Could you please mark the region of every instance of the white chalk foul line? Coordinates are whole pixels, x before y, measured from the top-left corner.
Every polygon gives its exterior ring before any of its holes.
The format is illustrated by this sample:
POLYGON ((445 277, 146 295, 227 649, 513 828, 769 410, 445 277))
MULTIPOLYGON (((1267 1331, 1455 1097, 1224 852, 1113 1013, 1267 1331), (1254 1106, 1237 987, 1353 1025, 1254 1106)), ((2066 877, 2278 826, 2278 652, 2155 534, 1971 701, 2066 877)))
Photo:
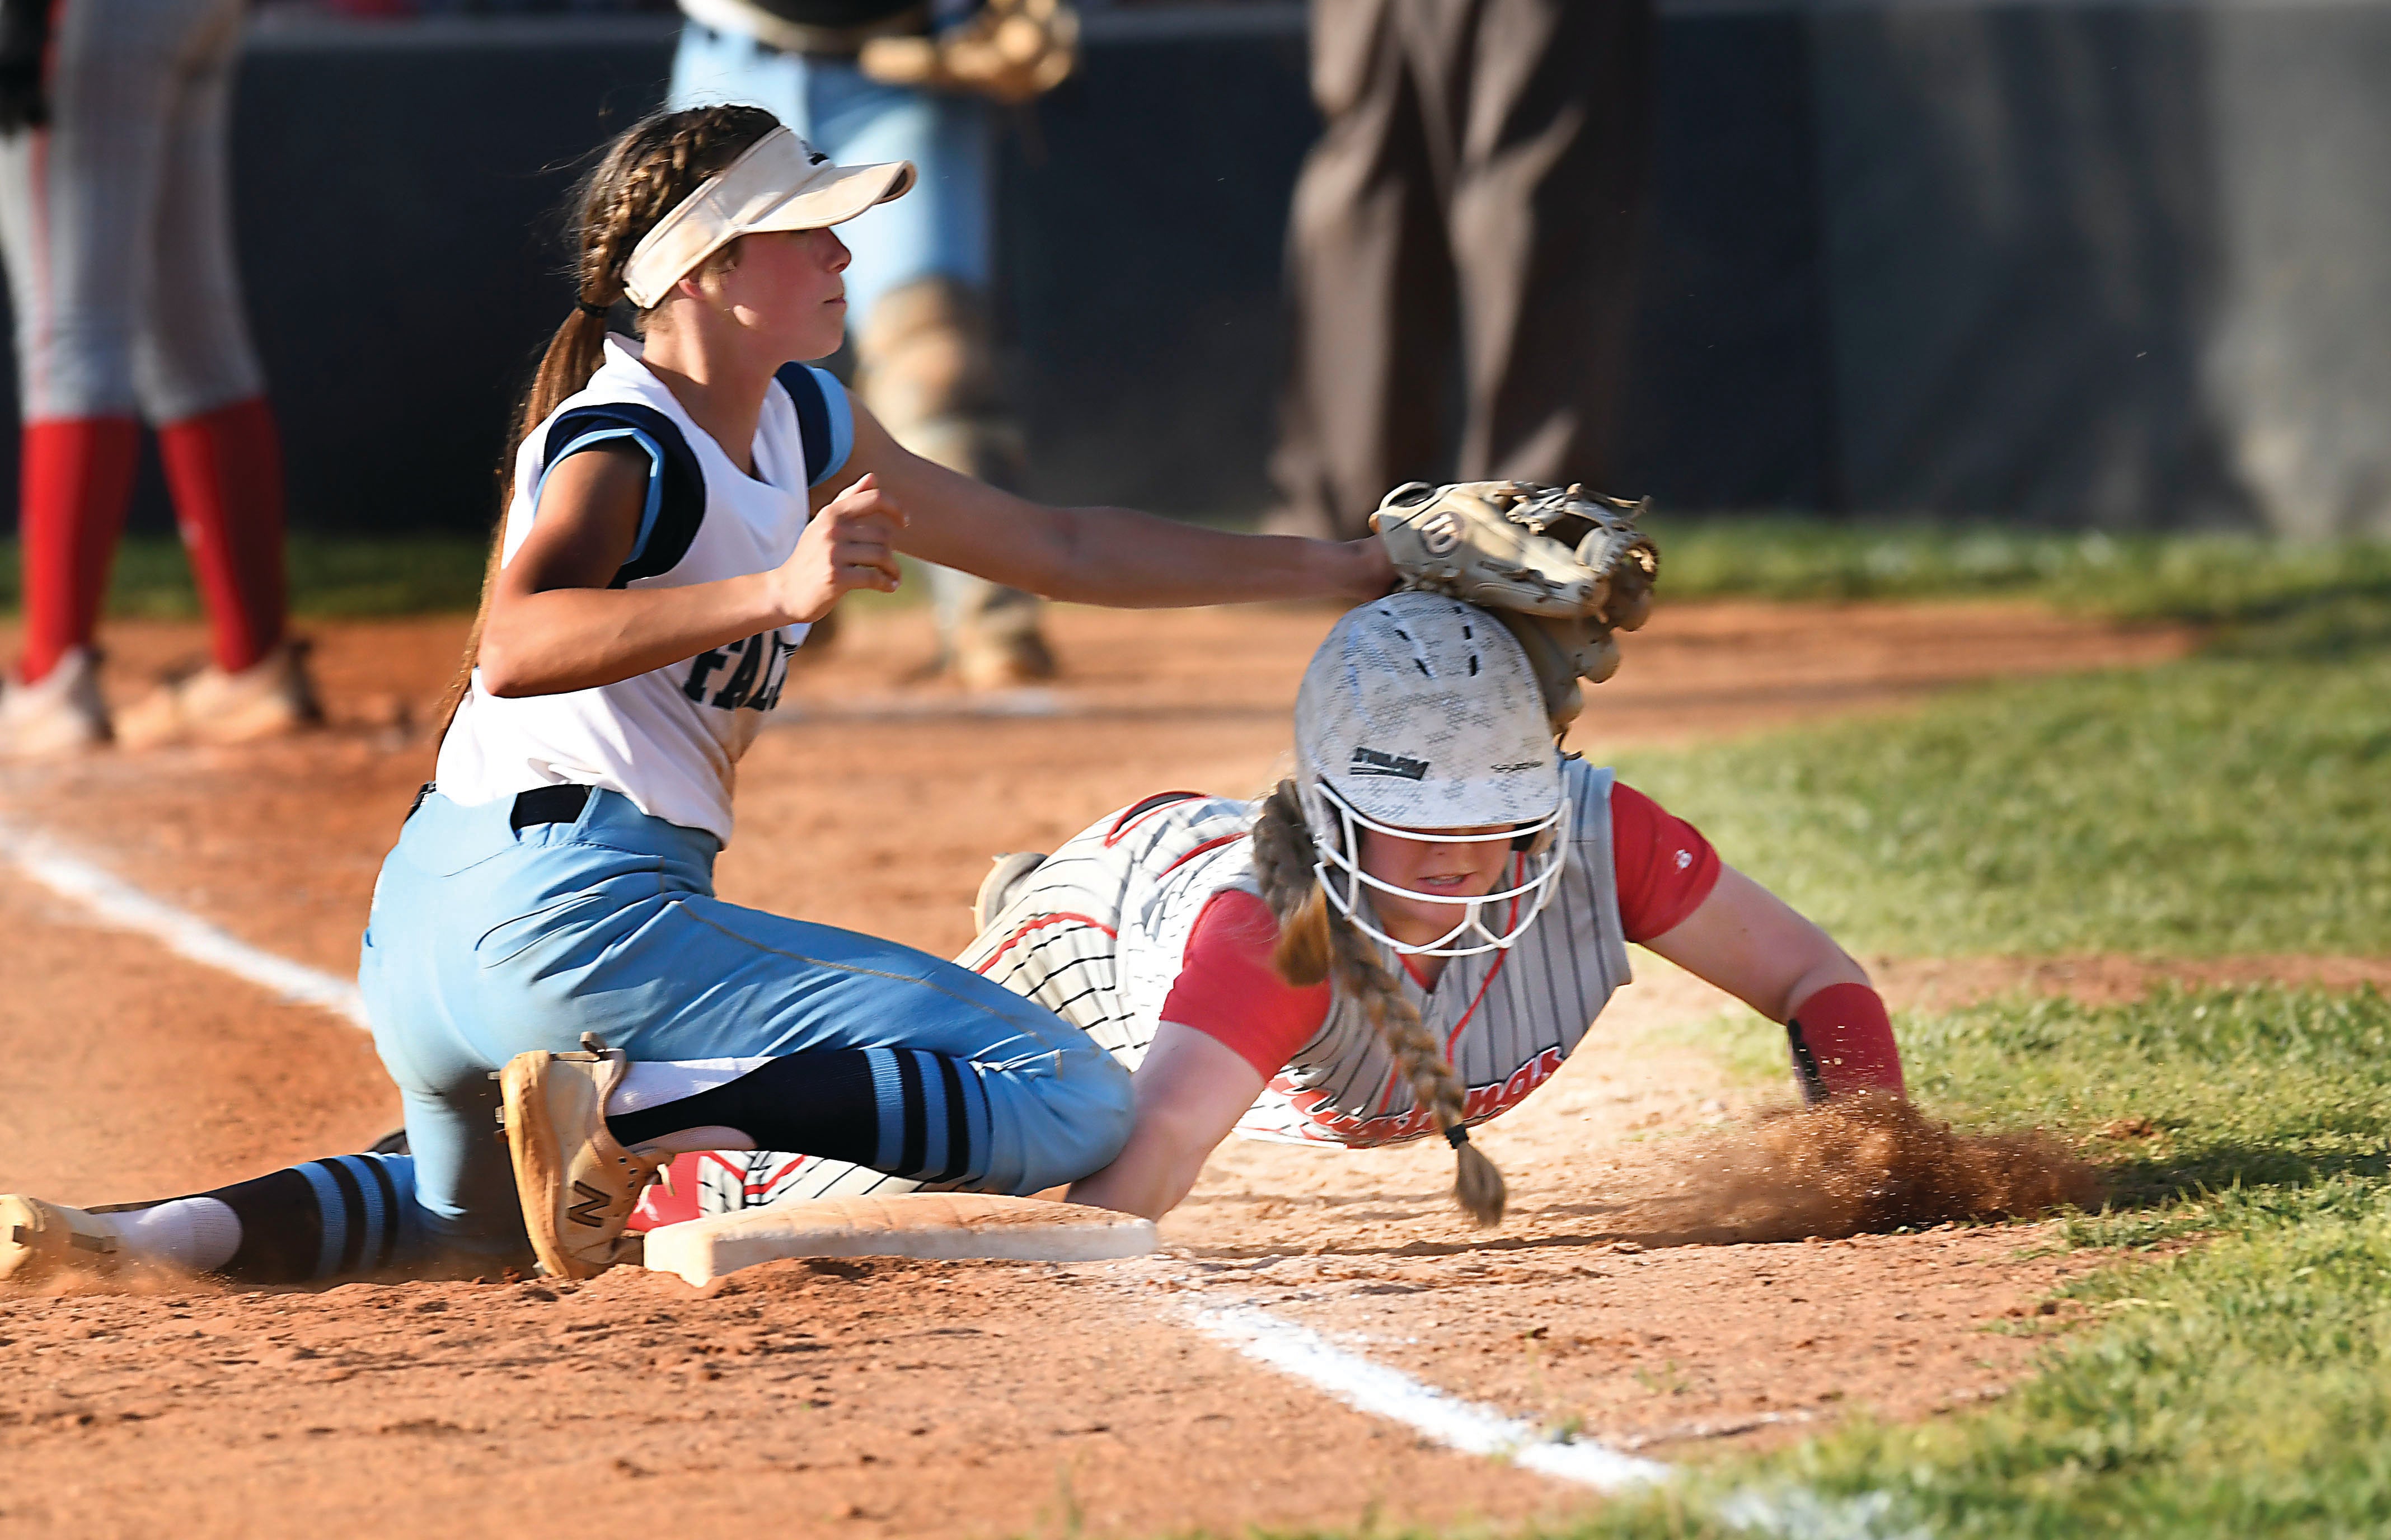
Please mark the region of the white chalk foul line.
POLYGON ((315 1005, 335 1014, 357 1028, 369 1029, 361 996, 353 983, 252 946, 208 922, 148 895, 104 868, 71 851, 46 836, 0 824, 0 855, 47 889, 76 903, 108 925, 152 938, 174 953, 258 985, 287 1001, 315 1005))
POLYGON ((1410 1427, 1436 1442, 1466 1453, 1506 1458, 1519 1467, 1607 1493, 1664 1479, 1672 1473, 1668 1466, 1589 1442, 1557 1443, 1527 1423, 1440 1391, 1390 1368, 1342 1350, 1308 1328, 1247 1305, 1204 1309, 1193 1316, 1196 1328, 1253 1359, 1311 1383, 1355 1408, 1410 1427))
MULTIPOLYGON (((1505 1459, 1520 1468, 1609 1494, 1667 1480, 1674 1469, 1592 1441, 1557 1442, 1524 1421, 1438 1391, 1393 1369, 1340 1349, 1314 1331, 1247 1304, 1196 1309, 1188 1317, 1196 1329, 1265 1365, 1307 1382, 1361 1411, 1410 1427, 1429 1439, 1461 1452, 1505 1459)), ((1932 1540, 1927 1530, 1898 1521, 1891 1496, 1880 1493, 1852 1499, 1828 1497, 1795 1485, 1767 1491, 1750 1489, 1731 1494, 1716 1507, 1717 1515, 1734 1527, 1787 1540, 1932 1540)))

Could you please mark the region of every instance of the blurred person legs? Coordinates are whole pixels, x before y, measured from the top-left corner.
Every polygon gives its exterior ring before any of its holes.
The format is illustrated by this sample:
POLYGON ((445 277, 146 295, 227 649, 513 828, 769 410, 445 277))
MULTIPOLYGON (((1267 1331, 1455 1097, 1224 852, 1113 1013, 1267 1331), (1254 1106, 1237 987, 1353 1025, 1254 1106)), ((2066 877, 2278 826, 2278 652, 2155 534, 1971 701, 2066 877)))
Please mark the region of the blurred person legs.
MULTIPOLYGON (((865 319, 857 342, 859 396, 901 446, 938 464, 1001 487, 1020 488, 1025 450, 1019 431, 999 405, 987 306, 980 291, 947 277, 916 279, 881 296, 865 319)), ((929 578, 947 663, 963 682, 974 689, 1001 688, 1053 677, 1055 664, 1040 632, 1040 603, 1033 596, 953 569, 932 567, 929 578)))
MULTIPOLYGON (((12 686, 38 685, 72 652, 88 656, 131 489, 140 418, 157 423, 178 521, 212 624, 212 676, 287 675, 298 666, 286 649, 280 462, 262 374, 243 317, 229 225, 226 157, 231 88, 244 9, 239 0, 65 0, 55 16, 49 126, 0 138, 0 251, 8 265, 25 430, 19 523, 24 571, 25 641, 12 686)), ((105 714, 86 716, 76 731, 54 713, 31 722, 32 701, 0 716, 8 752, 41 753, 100 743, 108 734, 105 714)), ((176 715, 147 701, 127 722, 176 715)), ((306 718, 291 712, 266 729, 277 731, 306 718)), ((241 735, 255 735, 261 718, 247 713, 241 735)))
MULTIPOLYGON (((928 459, 995 485, 1018 487, 1023 472, 1023 439, 998 391, 988 297, 992 264, 993 120, 988 102, 881 84, 866 78, 848 58, 784 52, 740 32, 691 21, 683 29, 669 96, 675 107, 731 100, 761 105, 839 163, 911 160, 921 176, 913 193, 841 228, 854 257, 846 276, 858 366, 855 393, 901 446, 928 459)), ((930 569, 940 635, 940 666, 976 689, 1051 677, 1054 662, 1041 634, 1040 601, 970 575, 930 569)), ((705 7, 711 19, 723 21, 730 9, 716 3, 705 7)))
POLYGON ((1354 537, 1390 485, 1443 475, 1606 484, 1633 309, 1633 274, 1648 162, 1653 18, 1649 0, 1313 0, 1312 90, 1327 126, 1306 162, 1293 200, 1287 261, 1294 343, 1280 439, 1271 470, 1280 502, 1272 524, 1286 532, 1354 537), (1444 410, 1456 357, 1464 387, 1459 444, 1445 444, 1444 410))

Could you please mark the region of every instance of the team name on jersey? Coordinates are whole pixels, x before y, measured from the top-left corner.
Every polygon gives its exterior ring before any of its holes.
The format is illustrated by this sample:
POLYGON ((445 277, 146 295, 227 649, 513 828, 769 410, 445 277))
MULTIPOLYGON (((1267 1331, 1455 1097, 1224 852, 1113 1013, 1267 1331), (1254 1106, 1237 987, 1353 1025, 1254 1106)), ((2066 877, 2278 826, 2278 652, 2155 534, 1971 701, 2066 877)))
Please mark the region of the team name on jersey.
MULTIPOLYGON (((1274 1079, 1270 1087, 1302 1121, 1293 1132, 1303 1140, 1365 1147, 1412 1140, 1440 1132, 1432 1109, 1415 1106, 1403 1113, 1360 1117, 1341 1109, 1325 1091, 1302 1089, 1284 1075, 1274 1079)), ((1470 1126, 1492 1119, 1516 1105, 1558 1071, 1566 1056, 1562 1048, 1546 1048, 1498 1084, 1472 1086, 1465 1094, 1463 1121, 1470 1126)), ((1288 1131, 1272 1127, 1269 1132, 1279 1137, 1288 1137, 1288 1131)))
POLYGON ((779 705, 790 661, 796 649, 776 630, 756 634, 731 647, 708 650, 692 659, 681 692, 691 702, 721 709, 769 711, 779 705))

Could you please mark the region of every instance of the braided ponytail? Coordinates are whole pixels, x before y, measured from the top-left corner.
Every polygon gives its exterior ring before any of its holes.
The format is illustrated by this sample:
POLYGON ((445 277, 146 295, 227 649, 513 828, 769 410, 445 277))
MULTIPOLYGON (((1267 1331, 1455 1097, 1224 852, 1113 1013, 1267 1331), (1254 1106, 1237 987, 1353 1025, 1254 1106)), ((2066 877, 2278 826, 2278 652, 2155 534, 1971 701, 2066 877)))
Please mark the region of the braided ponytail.
POLYGON ((506 448, 498 464, 499 507, 479 605, 460 664, 438 709, 444 731, 469 691, 502 556, 517 454, 524 438, 562 402, 587 386, 602 361, 609 310, 625 297, 621 270, 640 239, 672 209, 780 124, 764 108, 732 105, 653 113, 616 137, 596 168, 575 189, 575 307, 554 333, 511 420, 506 448))
POLYGON ((1457 1155, 1454 1197, 1479 1224, 1489 1227, 1501 1221, 1507 1197, 1500 1171, 1467 1137, 1464 1087, 1443 1050, 1362 933, 1333 912, 1315 872, 1317 852, 1293 782, 1283 780, 1266 800, 1252 835, 1255 864, 1263 897, 1281 926, 1273 964, 1288 983, 1305 987, 1333 977, 1337 991, 1360 1003, 1412 1089, 1415 1105, 1428 1108, 1457 1155))

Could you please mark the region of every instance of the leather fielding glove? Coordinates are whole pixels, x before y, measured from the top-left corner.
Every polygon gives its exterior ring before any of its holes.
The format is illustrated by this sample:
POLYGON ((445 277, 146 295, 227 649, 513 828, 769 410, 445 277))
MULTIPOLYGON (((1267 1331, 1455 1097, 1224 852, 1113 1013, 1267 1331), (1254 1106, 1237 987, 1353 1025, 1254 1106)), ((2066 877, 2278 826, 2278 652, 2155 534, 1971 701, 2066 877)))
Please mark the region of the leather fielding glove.
POLYGON ((858 66, 866 76, 883 84, 981 95, 1006 106, 1027 101, 1060 84, 1078 66, 1079 16, 1066 0, 989 0, 967 19, 927 36, 895 36, 871 39, 859 50, 858 66))
POLYGON ((1407 484, 1389 493, 1370 521, 1405 588, 1441 593, 1493 612, 1517 637, 1535 670, 1555 736, 1565 732, 1583 708, 1582 679, 1599 683, 1616 672, 1620 655, 1612 632, 1638 628, 1648 616, 1659 566, 1656 548, 1635 522, 1649 504, 1603 497, 1574 484, 1566 487, 1509 481, 1448 485, 1407 484))

